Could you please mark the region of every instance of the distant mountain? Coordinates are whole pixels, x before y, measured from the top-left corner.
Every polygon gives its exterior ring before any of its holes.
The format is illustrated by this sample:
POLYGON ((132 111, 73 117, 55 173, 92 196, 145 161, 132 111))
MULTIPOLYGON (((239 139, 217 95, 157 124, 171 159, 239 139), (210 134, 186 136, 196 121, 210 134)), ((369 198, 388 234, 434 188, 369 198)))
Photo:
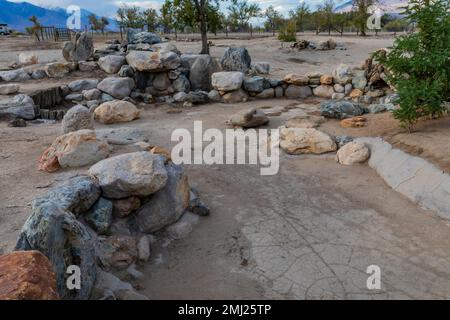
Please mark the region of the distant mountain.
MULTIPOLYGON (((24 31, 26 27, 33 25, 28 19, 33 15, 37 17, 42 26, 66 27, 66 22, 68 15, 64 9, 60 8, 52 8, 52 9, 40 7, 27 2, 15 3, 17 2, 11 2, 4 0, 0 0, 0 23, 6 23, 12 29, 19 31, 24 31)), ((88 17, 92 12, 82 9, 81 12, 81 27, 84 28, 84 26, 89 25, 88 17)), ((118 30, 117 20, 109 19, 109 24, 106 30, 118 30)))
MULTIPOLYGON (((380 0, 378 4, 377 5, 384 13, 391 14, 397 14, 403 11, 401 7, 407 6, 409 1, 407 0, 380 0)), ((342 3, 336 6, 334 10, 336 12, 347 12, 351 11, 353 5, 353 1, 349 0, 342 3)))

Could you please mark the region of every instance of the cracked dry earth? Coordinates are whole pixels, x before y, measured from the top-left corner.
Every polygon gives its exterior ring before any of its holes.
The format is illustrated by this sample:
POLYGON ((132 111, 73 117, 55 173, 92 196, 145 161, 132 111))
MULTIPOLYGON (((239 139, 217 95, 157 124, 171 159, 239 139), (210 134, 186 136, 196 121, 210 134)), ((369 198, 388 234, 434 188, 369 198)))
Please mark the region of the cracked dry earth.
MULTIPOLYGON (((152 260, 143 269, 145 277, 141 284, 141 291, 153 299, 263 299, 267 298, 286 299, 433 299, 450 298, 450 229, 447 223, 432 213, 418 208, 410 201, 389 188, 367 165, 343 166, 334 162, 334 155, 310 156, 290 156, 281 152, 279 174, 272 176, 260 176, 259 168, 254 165, 187 165, 189 181, 211 208, 211 215, 201 219, 189 236, 152 252, 152 260), (365 272, 369 265, 378 265, 381 270, 381 290, 368 290, 365 284, 369 275, 365 272)), ((36 158, 58 133, 59 124, 19 128, 0 127, 2 154, 13 155, 0 160, 2 173, 0 181, 0 234, 3 251, 10 250, 20 227, 28 214, 26 207, 31 198, 45 191, 45 186, 70 175, 70 171, 48 174, 36 171, 36 158), (36 137, 36 141, 26 142, 26 135, 36 137)), ((175 128, 193 129, 193 120, 203 120, 204 128, 226 129, 224 123, 231 114, 250 104, 234 105, 205 105, 189 109, 177 114, 167 114, 168 105, 143 111, 141 119, 125 125, 138 127, 145 131, 153 144, 169 148, 175 144, 170 141, 170 135, 175 128)), ((276 128, 288 118, 314 108, 307 106, 290 109, 279 117, 272 117, 269 127, 276 128)), ((292 105, 292 100, 252 102, 252 106, 272 105, 281 106, 292 105)))

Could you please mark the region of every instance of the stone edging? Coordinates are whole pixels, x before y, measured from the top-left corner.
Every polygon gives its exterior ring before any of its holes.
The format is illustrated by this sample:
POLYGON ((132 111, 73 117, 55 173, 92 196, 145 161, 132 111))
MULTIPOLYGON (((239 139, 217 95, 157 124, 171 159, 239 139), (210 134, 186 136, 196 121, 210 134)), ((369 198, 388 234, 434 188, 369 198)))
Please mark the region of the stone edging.
POLYGON ((436 213, 442 218, 450 220, 450 176, 434 165, 419 157, 412 156, 400 150, 393 148, 392 145, 380 138, 372 138, 364 137, 355 139, 355 140, 363 143, 370 148, 371 154, 368 164, 372 168, 383 178, 388 185, 417 204, 424 209, 428 209, 436 213))

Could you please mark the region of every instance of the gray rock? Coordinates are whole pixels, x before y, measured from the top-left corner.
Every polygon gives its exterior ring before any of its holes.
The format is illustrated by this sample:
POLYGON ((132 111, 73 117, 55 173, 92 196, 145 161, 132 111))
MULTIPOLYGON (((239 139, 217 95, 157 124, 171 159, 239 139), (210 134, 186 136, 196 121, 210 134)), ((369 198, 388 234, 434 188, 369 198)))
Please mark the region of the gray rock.
POLYGON ((333 72, 332 74, 334 83, 338 83, 344 85, 348 83, 351 83, 352 79, 352 74, 349 66, 344 64, 340 64, 333 72))
POLYGON ((139 260, 145 262, 149 260, 150 256, 150 244, 147 236, 145 235, 141 237, 140 238, 137 243, 138 257, 139 260))
POLYGON ((367 84, 367 80, 365 76, 365 75, 361 74, 363 75, 358 75, 353 78, 352 77, 352 82, 353 88, 359 89, 363 90, 367 84))
POLYGON ((182 102, 186 101, 186 100, 188 96, 185 92, 177 92, 173 97, 176 102, 182 102))
POLYGON ((23 69, 14 69, 16 70, 4 71, 0 71, 0 79, 6 82, 20 82, 24 81, 32 79, 31 78, 27 72, 23 69))
POLYGON ((100 99, 101 102, 104 103, 102 102, 107 102, 115 100, 114 97, 113 97, 110 95, 106 93, 102 93, 100 99))
POLYGON ((122 65, 118 73, 118 75, 122 77, 126 77, 133 78, 134 76, 134 72, 133 68, 129 65, 122 65))
POLYGON ((14 118, 18 117, 23 119, 30 120, 35 118, 35 107, 34 102, 32 98, 24 94, 20 94, 15 96, 11 99, 0 102, 0 118, 14 118))
POLYGON ((256 127, 268 123, 269 119, 263 111, 253 108, 242 110, 232 115, 229 122, 235 126, 245 127, 243 128, 256 127))
POLYGON ((190 190, 188 182, 187 176, 181 166, 171 163, 166 166, 168 179, 165 187, 151 196, 148 202, 141 207, 136 214, 136 222, 141 231, 147 233, 155 232, 163 228, 176 222, 181 216, 189 204, 189 194, 190 190))
POLYGON ((32 72, 31 77, 32 79, 37 80, 45 78, 47 76, 45 70, 41 69, 37 69, 32 72))
POLYGON ((334 92, 331 97, 332 100, 341 100, 345 98, 345 94, 344 93, 340 93, 334 92))
POLYGON ((101 96, 101 91, 95 88, 91 89, 82 91, 83 98, 88 101, 94 100, 98 100, 101 96))
POLYGON ((0 84, 0 95, 7 95, 16 93, 19 91, 20 87, 18 84, 0 84))
POLYGON ((250 69, 251 63, 251 58, 246 48, 242 47, 232 48, 231 47, 227 49, 222 57, 221 62, 222 69, 226 71, 239 71, 245 73, 250 69))
POLYGON ((222 98, 220 94, 217 90, 211 90, 208 94, 208 99, 213 102, 222 102, 222 98))
POLYGON ((257 92, 257 93, 261 92, 265 89, 264 86, 265 79, 263 77, 257 76, 256 76, 249 78, 245 78, 243 82, 243 87, 246 91, 253 92, 257 92))
POLYGON ((194 189, 192 188, 190 191, 190 197, 189 204, 187 210, 187 211, 191 212, 200 216, 205 216, 209 215, 210 211, 209 207, 200 199, 198 192, 194 189))
POLYGON ((241 72, 217 72, 212 75, 211 83, 214 89, 225 92, 237 90, 241 88, 244 78, 244 74, 241 72))
POLYGON ((161 91, 165 90, 169 88, 171 84, 170 80, 165 72, 161 72, 163 73, 157 73, 154 78, 152 84, 154 88, 161 91))
POLYGON ((380 103, 378 104, 371 104, 368 106, 364 108, 366 113, 380 113, 385 111, 392 110, 395 108, 393 104, 391 103, 380 103))
POLYGON ((191 85, 188 79, 185 75, 181 74, 180 74, 177 79, 173 81, 172 86, 175 92, 184 92, 186 93, 190 91, 191 87, 191 85))
POLYGON ((362 115, 364 112, 363 108, 358 104, 353 103, 349 101, 335 101, 329 100, 331 101, 326 101, 322 102, 320 107, 322 116, 330 118, 342 119, 355 116, 362 115))
POLYGON ((201 91, 190 91, 187 96, 186 101, 191 103, 194 104, 204 104, 209 102, 208 93, 209 92, 201 91))
POLYGON ((111 74, 117 73, 124 64, 126 60, 124 56, 116 55, 109 55, 102 57, 98 60, 98 64, 100 68, 101 69, 106 72, 106 73, 111 74))
POLYGON ((141 44, 143 43, 152 45, 153 44, 157 44, 162 42, 161 38, 157 35, 149 32, 140 32, 130 31, 127 35, 127 39, 129 44, 141 44))
POLYGON ((347 83, 346 85, 345 83, 344 90, 345 95, 346 95, 350 94, 353 89, 353 85, 351 83, 347 83))
POLYGON ((68 95, 63 98, 67 101, 82 101, 83 99, 83 95, 80 93, 73 93, 68 95))
POLYGON ((107 237, 98 237, 95 246, 95 251, 102 268, 108 270, 125 270, 137 260, 137 251, 136 240, 132 236, 122 235, 114 235, 107 237))
POLYGON ((185 57, 185 61, 186 60, 190 61, 186 63, 192 63, 190 69, 189 75, 189 79, 191 86, 191 90, 201 90, 208 91, 212 90, 211 80, 212 74, 221 70, 220 66, 215 59, 208 55, 196 55, 194 59, 185 57))
POLYGON ((353 141, 354 139, 353 137, 349 136, 336 136, 335 139, 336 143, 338 147, 339 148, 340 148, 348 143, 353 141))
POLYGON ((399 97, 398 93, 394 93, 384 96, 386 97, 380 98, 380 103, 384 103, 387 104, 389 103, 394 104, 398 102, 399 97))
POLYGON ((159 190, 166 184, 167 178, 167 173, 164 167, 164 157, 143 151, 139 152, 129 153, 116 156, 100 161, 89 169, 89 173, 98 180, 104 195, 109 198, 116 199, 125 198, 133 195, 142 196, 147 196, 159 190))
POLYGON ((92 207, 84 216, 85 221, 99 234, 106 234, 112 222, 112 214, 113 206, 112 201, 108 200, 104 198, 100 197, 97 201, 92 207))
POLYGON ((92 37, 89 32, 83 32, 81 33, 77 33, 75 37, 75 42, 68 42, 64 43, 63 50, 62 49, 63 56, 66 61, 76 61, 74 62, 82 61, 86 61, 93 56, 94 50, 94 46, 92 37))
POLYGON ((95 61, 81 61, 79 62, 78 63, 78 67, 80 71, 87 72, 91 72, 96 70, 100 67, 98 67, 98 63, 95 61))
POLYGON ((122 99, 130 95, 131 92, 135 85, 133 79, 129 78, 117 77, 109 77, 102 80, 97 86, 98 89, 108 94, 117 99, 122 99))
POLYGON ((92 115, 89 111, 89 109, 81 105, 76 105, 68 110, 64 116, 62 122, 62 129, 63 133, 66 133, 83 129, 94 129, 94 123, 93 125, 92 115))
POLYGON ((91 89, 96 88, 99 82, 99 80, 95 79, 80 79, 82 80, 77 80, 73 81, 68 84, 69 89, 73 92, 80 92, 84 90, 88 90, 91 89))
POLYGON ((80 223, 72 213, 66 210, 54 199, 50 198, 52 200, 38 201, 34 201, 32 205, 32 214, 26 221, 22 229, 14 250, 38 250, 48 257, 56 274, 57 286, 60 297, 64 299, 88 299, 91 293, 92 288, 96 278, 97 270, 93 239, 84 225, 80 223), (72 265, 76 265, 81 269, 82 281, 80 290, 68 290, 66 282, 68 267, 72 265))
POLYGON ((312 95, 312 91, 310 87, 308 86, 304 86, 290 85, 286 88, 285 92, 285 96, 289 98, 304 98, 308 97, 312 95))
POLYGON ((271 88, 266 88, 268 89, 264 89, 262 92, 258 93, 255 97, 259 99, 269 99, 274 97, 275 95, 275 89, 271 88))
POLYGON ((100 196, 100 187, 91 177, 82 175, 84 176, 77 176, 65 181, 50 189, 42 196, 37 198, 32 201, 32 206, 36 207, 43 203, 52 202, 56 205, 77 215, 90 209, 100 196))
POLYGON ((261 74, 269 74, 270 72, 271 67, 269 62, 254 62, 252 65, 252 69, 254 69, 256 73, 261 74))

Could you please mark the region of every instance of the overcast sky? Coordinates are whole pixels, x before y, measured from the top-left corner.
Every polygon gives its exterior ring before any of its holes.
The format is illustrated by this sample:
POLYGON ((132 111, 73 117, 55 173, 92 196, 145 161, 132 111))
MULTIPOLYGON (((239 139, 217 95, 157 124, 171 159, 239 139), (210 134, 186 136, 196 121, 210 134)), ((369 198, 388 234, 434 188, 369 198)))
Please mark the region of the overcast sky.
MULTIPOLYGON (((40 6, 49 7, 59 7, 64 8, 70 5, 77 5, 84 9, 91 11, 101 16, 115 17, 115 13, 122 4, 133 5, 144 8, 152 8, 159 9, 164 0, 106 0, 26 0, 26 1, 40 6)), ((284 14, 286 14, 292 9, 299 5, 300 0, 248 0, 252 2, 258 3, 263 10, 271 5, 273 5, 276 9, 284 14)), ((322 2, 322 0, 306 0, 310 7, 314 9, 316 5, 322 2)), ((23 0, 10 0, 8 1, 23 2, 23 0)), ((344 0, 339 1, 334 1, 338 4, 344 2, 344 0)), ((225 8, 226 4, 221 6, 225 8)))

